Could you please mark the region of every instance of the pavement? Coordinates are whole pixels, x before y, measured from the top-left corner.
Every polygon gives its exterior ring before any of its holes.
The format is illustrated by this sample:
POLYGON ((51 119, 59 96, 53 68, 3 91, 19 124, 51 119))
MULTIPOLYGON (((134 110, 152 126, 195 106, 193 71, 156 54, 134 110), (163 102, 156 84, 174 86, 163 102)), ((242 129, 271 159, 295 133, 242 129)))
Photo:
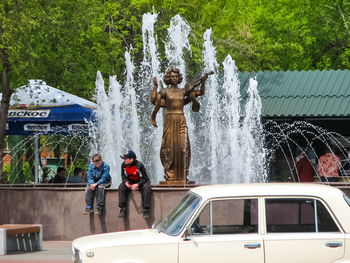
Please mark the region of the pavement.
POLYGON ((43 241, 43 249, 40 251, 32 251, 28 252, 18 251, 11 251, 6 255, 0 257, 0 262, 2 263, 6 262, 11 263, 18 263, 22 262, 27 263, 41 263, 45 262, 60 263, 72 263, 72 251, 71 247, 72 241, 43 241))

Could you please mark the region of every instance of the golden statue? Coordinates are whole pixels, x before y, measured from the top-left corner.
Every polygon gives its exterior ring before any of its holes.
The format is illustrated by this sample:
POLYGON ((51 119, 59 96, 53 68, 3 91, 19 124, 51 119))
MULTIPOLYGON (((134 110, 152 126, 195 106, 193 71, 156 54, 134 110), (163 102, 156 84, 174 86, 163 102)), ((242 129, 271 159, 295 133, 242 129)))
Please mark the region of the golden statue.
POLYGON ((170 86, 169 88, 161 89, 157 94, 158 82, 155 76, 153 80, 154 86, 151 97, 151 101, 155 106, 154 110, 151 117, 151 122, 153 126, 157 127, 156 118, 157 113, 161 107, 165 107, 167 109, 167 113, 164 124, 161 148, 160 153, 161 162, 164 168, 164 177, 169 184, 183 184, 187 179, 190 162, 191 153, 187 125, 183 109, 186 104, 192 102, 192 110, 198 113, 200 106, 196 98, 205 94, 205 82, 209 75, 213 74, 213 72, 205 73, 204 76, 194 81, 187 83, 184 88, 179 88, 178 86, 182 81, 183 77, 178 68, 171 68, 167 70, 163 79, 165 84, 170 86), (200 89, 196 91, 195 87, 199 86, 201 84, 200 89))

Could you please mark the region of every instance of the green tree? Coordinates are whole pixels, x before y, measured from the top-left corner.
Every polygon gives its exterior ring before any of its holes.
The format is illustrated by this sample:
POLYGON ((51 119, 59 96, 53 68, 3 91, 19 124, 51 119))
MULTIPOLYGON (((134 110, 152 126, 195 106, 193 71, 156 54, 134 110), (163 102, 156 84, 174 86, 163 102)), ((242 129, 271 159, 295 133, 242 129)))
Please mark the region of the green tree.
MULTIPOLYGON (((18 86, 19 83, 23 83, 24 79, 27 77, 26 73, 30 66, 30 61, 33 56, 32 49, 33 44, 36 40, 31 37, 32 32, 40 26, 36 18, 42 11, 41 7, 32 0, 24 1, 9 0, 0 2, 0 62, 1 80, 2 96, 0 110, 0 156, 3 156, 5 129, 10 98, 14 88, 18 86)), ((0 177, 2 174, 2 159, 0 165, 0 177)))
MULTIPOLYGON (((159 50, 163 51, 170 19, 179 13, 192 29, 190 36, 192 56, 186 58, 190 74, 196 73, 200 67, 202 53, 203 35, 206 29, 212 28, 212 37, 217 50, 217 61, 221 61, 230 53, 240 71, 279 70, 349 69, 350 0, 344 0, 215 0, 211 1, 195 0, 78 0, 0 0, 0 62, 2 97, 0 109, 0 154, 2 153, 9 99, 13 90, 26 83, 28 79, 43 79, 50 85, 88 99, 93 99, 95 86, 96 70, 101 71, 103 76, 116 75, 122 80, 125 68, 124 52, 132 46, 134 62, 138 65, 142 60, 142 14, 154 11, 159 14, 155 30, 158 37, 159 50)), ((165 56, 161 54, 163 61, 165 56)))

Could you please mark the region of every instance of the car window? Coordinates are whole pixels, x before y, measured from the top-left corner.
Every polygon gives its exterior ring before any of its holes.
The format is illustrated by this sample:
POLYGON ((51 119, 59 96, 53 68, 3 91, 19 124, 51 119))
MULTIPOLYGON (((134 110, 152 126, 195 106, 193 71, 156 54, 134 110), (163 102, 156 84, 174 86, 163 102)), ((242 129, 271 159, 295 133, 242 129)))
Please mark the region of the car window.
POLYGON ((254 233, 258 233, 258 199, 228 199, 224 200, 216 200, 209 202, 201 212, 192 225, 192 233, 195 235, 202 235, 231 234, 254 233))
POLYGON ((337 226, 326 207, 318 200, 305 198, 274 198, 272 199, 266 199, 265 203, 266 205, 266 214, 267 232, 270 233, 303 232, 340 232, 337 226))
POLYGON ((318 232, 340 232, 340 231, 330 214, 324 205, 319 201, 317 201, 317 208, 318 228, 318 232))

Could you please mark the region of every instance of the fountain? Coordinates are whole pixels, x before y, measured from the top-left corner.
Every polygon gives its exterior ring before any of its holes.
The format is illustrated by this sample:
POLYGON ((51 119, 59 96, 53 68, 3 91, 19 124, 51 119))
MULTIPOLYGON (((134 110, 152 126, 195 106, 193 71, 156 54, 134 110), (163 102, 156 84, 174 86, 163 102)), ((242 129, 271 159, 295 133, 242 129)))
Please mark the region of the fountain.
MULTIPOLYGON (((349 160, 348 152, 350 148, 350 140, 340 134, 328 131, 320 127, 316 126, 304 121, 299 121, 291 123, 278 123, 274 121, 267 121, 264 125, 266 143, 267 143, 270 150, 275 153, 278 152, 283 163, 286 169, 280 169, 285 171, 285 174, 280 174, 280 178, 277 178, 277 181, 286 180, 299 182, 299 175, 296 169, 296 156, 300 153, 304 153, 306 157, 312 165, 313 167, 316 180, 321 180, 321 179, 317 170, 317 161, 323 153, 330 152, 341 157, 344 161, 338 164, 340 166, 339 173, 342 177, 338 177, 346 182, 349 182, 349 169, 345 169, 345 165, 349 160)), ((270 166, 268 170, 272 170, 270 166)))
POLYGON ((10 184, 26 183, 25 184, 47 183, 49 179, 55 175, 57 167, 67 167, 67 173, 72 176, 73 167, 79 167, 86 170, 88 161, 87 159, 89 148, 89 139, 86 135, 75 133, 60 135, 46 135, 43 133, 38 133, 35 135, 25 136, 10 136, 8 144, 10 151, 3 157, 4 165, 4 171, 10 184), (40 150, 35 148, 36 142, 38 142, 40 150), (36 177, 35 170, 38 169, 38 177, 36 177), (38 158, 38 166, 34 165, 38 158), (60 157, 65 156, 67 161, 63 158, 60 157), (12 160, 6 162, 5 160, 12 160))
MULTIPOLYGON (((209 77, 206 83, 206 93, 197 100, 201 105, 200 114, 194 114, 189 109, 185 109, 185 113, 191 145, 192 156, 188 179, 198 184, 213 183, 261 182, 266 180, 265 150, 262 126, 260 121, 261 109, 261 103, 257 88, 258 84, 256 80, 250 79, 246 103, 244 105, 240 93, 240 86, 237 68, 229 54, 223 63, 224 73, 220 73, 219 64, 216 59, 216 51, 211 39, 211 28, 204 33, 203 58, 203 73, 213 70, 213 75, 209 77)), ((121 161, 119 155, 129 149, 136 151, 137 156, 145 165, 152 183, 157 184, 162 180, 164 175, 159 155, 162 132, 161 128, 155 129, 151 126, 150 119, 152 108, 150 101, 153 77, 158 78, 160 87, 164 87, 161 64, 156 46, 157 37, 154 32, 154 27, 157 20, 157 13, 148 13, 143 16, 143 27, 144 59, 140 66, 136 67, 131 58, 132 49, 125 52, 126 64, 126 82, 122 84, 118 82, 116 76, 111 76, 107 93, 103 78, 98 71, 96 81, 97 124, 94 128, 93 136, 92 152, 98 152, 102 154, 103 158, 111 167, 112 187, 117 187, 120 182, 120 167, 121 161)), ((180 87, 186 83, 187 76, 185 58, 191 54, 188 36, 191 29, 180 16, 177 15, 171 19, 165 50, 168 64, 164 68, 176 67, 182 71, 184 80, 180 87)), ((159 127, 163 127, 163 116, 159 114, 157 120, 159 127)))
MULTIPOLYGON (((207 79, 205 94, 197 99, 201 106, 199 114, 192 112, 190 106, 184 108, 191 147, 191 161, 187 179, 200 184, 262 182, 269 180, 282 181, 298 181, 298 174, 294 178, 296 162, 296 152, 305 152, 316 172, 316 162, 324 148, 338 153, 342 156, 346 156, 350 143, 348 139, 306 122, 284 123, 284 124, 268 121, 262 123, 261 118, 262 106, 258 91, 258 84, 255 78, 251 78, 246 86, 242 88, 239 78, 239 74, 234 61, 229 54, 221 64, 216 60, 216 50, 211 38, 212 30, 207 28, 203 35, 202 68, 198 69, 200 75, 212 70, 214 74, 207 79), (278 178, 271 178, 276 152, 283 161, 284 171, 289 171, 278 178)), ((120 160, 119 155, 129 149, 134 150, 139 158, 145 165, 153 185, 165 179, 163 169, 159 156, 161 145, 165 113, 157 116, 158 129, 154 129, 149 121, 154 106, 150 103, 153 86, 153 78, 156 77, 160 88, 165 88, 162 72, 171 67, 179 68, 183 75, 183 80, 179 87, 183 89, 189 78, 193 80, 197 76, 188 76, 186 62, 191 55, 191 46, 189 40, 191 28, 178 14, 171 19, 164 50, 157 50, 157 38, 154 28, 157 21, 158 13, 148 13, 143 16, 143 60, 140 65, 134 65, 132 57, 133 47, 125 51, 125 83, 120 83, 115 75, 108 79, 108 90, 101 74, 97 73, 96 81, 97 123, 90 128, 91 139, 90 153, 100 152, 105 160, 110 165, 113 181, 112 187, 116 188, 120 182, 120 160), (166 57, 165 61, 159 61, 160 53, 166 57)), ((30 159, 33 154, 25 151, 35 138, 29 136, 23 143, 12 148, 13 154, 18 156, 27 155, 30 159)), ((16 181, 22 167, 12 170, 11 181, 16 181)), ((67 137, 56 141, 55 149, 67 137)), ((80 148, 85 149, 87 138, 80 148)), ((347 173, 343 168, 340 173, 347 173)), ((14 167, 21 162, 15 162, 14 167)))

